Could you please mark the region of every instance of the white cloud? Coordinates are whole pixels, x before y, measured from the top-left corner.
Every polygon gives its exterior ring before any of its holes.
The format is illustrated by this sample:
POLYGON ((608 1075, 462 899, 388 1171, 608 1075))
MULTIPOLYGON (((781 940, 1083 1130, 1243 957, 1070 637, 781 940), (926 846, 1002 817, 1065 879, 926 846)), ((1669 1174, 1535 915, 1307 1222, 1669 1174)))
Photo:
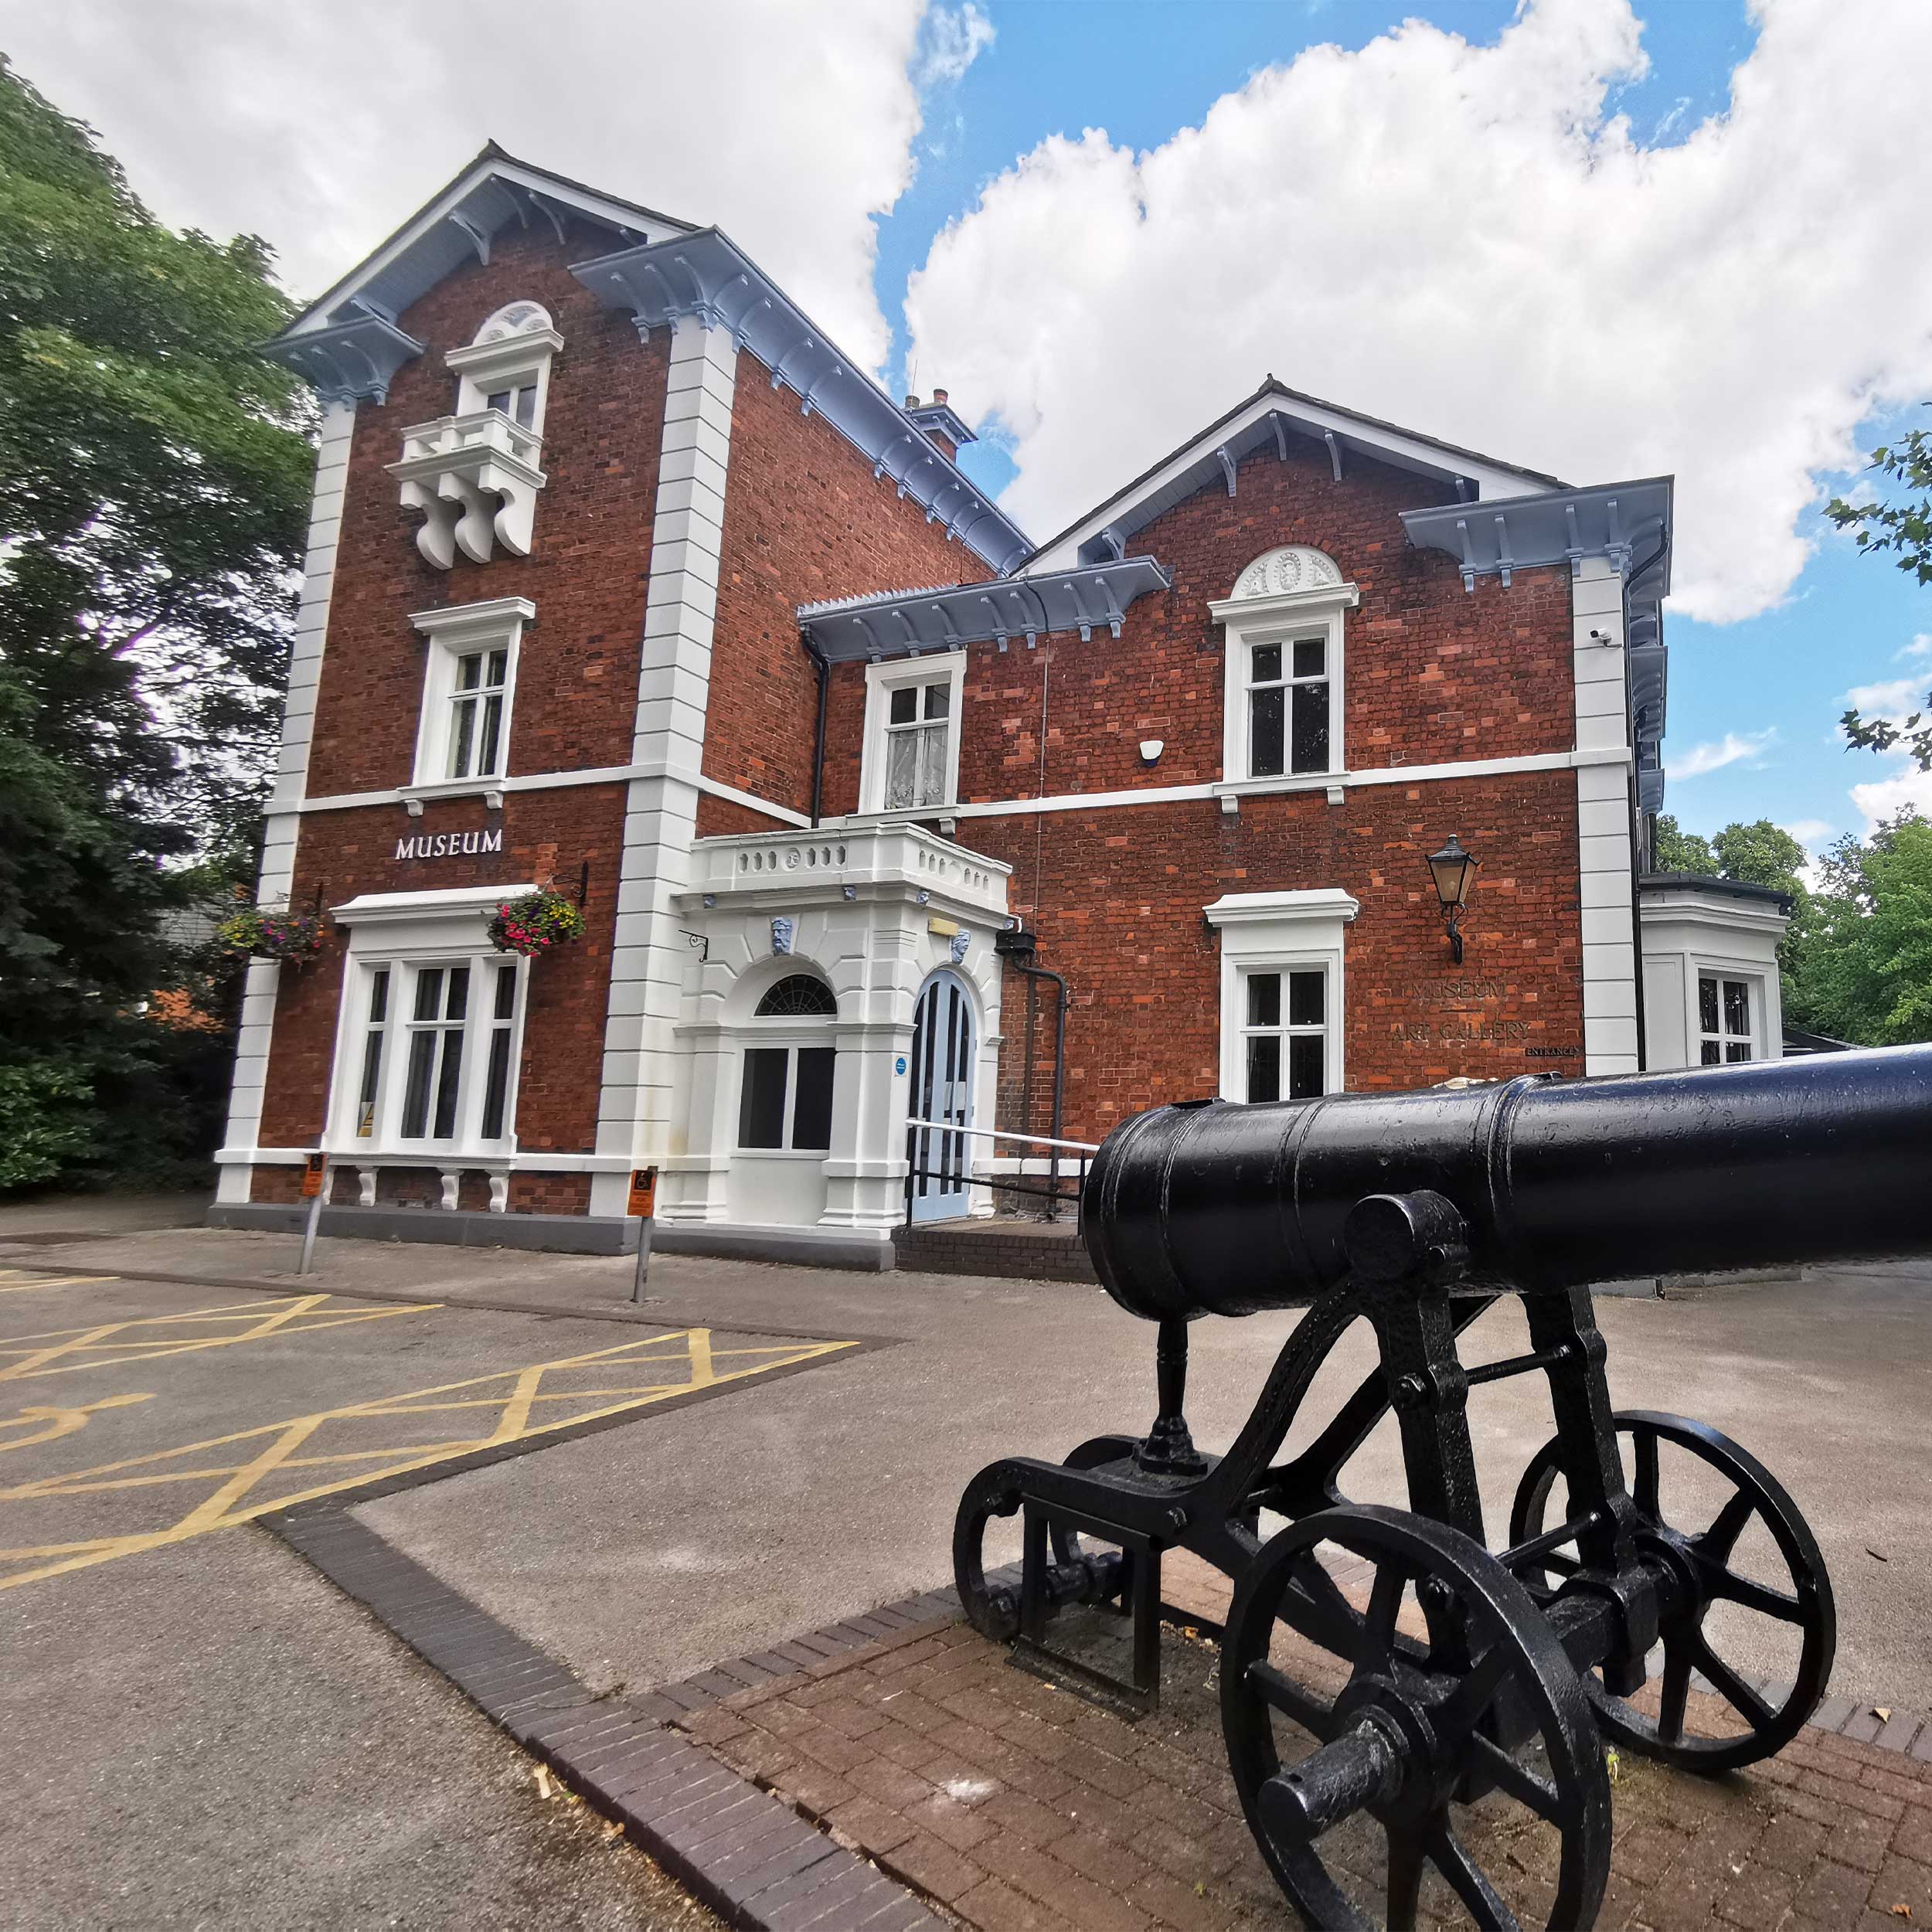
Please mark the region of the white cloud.
POLYGON ((1818 819, 1804 819, 1784 825, 1781 828, 1802 845, 1810 847, 1833 835, 1835 828, 1830 822, 1818 819))
POLYGON ((1906 714, 1925 709, 1927 693, 1926 681, 1919 676, 1854 687, 1843 694, 1842 702, 1869 719, 1876 717, 1897 719, 1906 714))
POLYGON ((1868 835, 1882 821, 1894 816, 1901 808, 1910 806, 1932 818, 1932 773, 1922 772, 1901 755, 1888 777, 1853 786, 1849 794, 1866 821, 1864 829, 1868 835))
POLYGON ((927 13, 921 34, 917 77, 921 87, 956 83, 961 80, 978 56, 993 43, 996 35, 993 24, 971 0, 954 10, 937 4, 927 13))
POLYGON ((1761 762, 1764 752, 1777 741, 1779 733, 1774 726, 1745 734, 1726 732, 1720 740, 1700 743, 1667 760, 1667 777, 1673 781, 1698 777, 1740 761, 1761 762))
POLYGON ((1728 622, 1775 604, 1803 569, 1821 478, 1861 466, 1855 426, 1872 410, 1917 400, 1932 384, 1932 250, 1906 247, 1932 196, 1932 142, 1900 141, 1898 129, 1932 112, 1932 9, 1920 0, 1872 0, 1850 26, 1837 0, 1762 0, 1757 45, 1734 72, 1730 106, 1666 148, 1642 148, 1607 99, 1647 63, 1628 0, 1531 0, 1493 45, 1479 46, 1413 19, 1355 52, 1323 46, 1258 73, 1162 145, 1138 155, 1096 129, 1047 138, 987 185, 975 209, 941 233, 907 298, 914 354, 968 411, 996 413, 1012 434, 1019 472, 1006 506, 1043 537, 1072 519, 1275 372, 1290 385, 1507 459, 1587 483, 1673 470, 1679 475, 1677 604, 1692 616, 1728 622), (1884 111, 1872 108, 1876 72, 1886 76, 1884 111))
MULTIPOLYGON (((519 157, 682 218, 724 226, 855 358, 872 367, 883 359, 889 335, 872 289, 876 216, 890 209, 910 181, 921 106, 911 71, 924 0, 842 0, 835 12, 776 0, 675 7, 554 0, 537 14, 511 0, 468 0, 461 9, 410 9, 380 0, 263 6, 256 0, 181 0, 141 6, 116 0, 0 0, 0 39, 19 70, 66 111, 94 122, 145 199, 165 219, 219 233, 260 232, 281 251, 284 281, 298 293, 316 294, 367 253, 492 137, 519 157)), ((948 46, 979 50, 971 21, 949 15, 948 46)))
POLYGON ((1911 642, 1903 647, 1894 655, 1896 662, 1914 661, 1932 656, 1932 633, 1921 633, 1916 635, 1911 642))

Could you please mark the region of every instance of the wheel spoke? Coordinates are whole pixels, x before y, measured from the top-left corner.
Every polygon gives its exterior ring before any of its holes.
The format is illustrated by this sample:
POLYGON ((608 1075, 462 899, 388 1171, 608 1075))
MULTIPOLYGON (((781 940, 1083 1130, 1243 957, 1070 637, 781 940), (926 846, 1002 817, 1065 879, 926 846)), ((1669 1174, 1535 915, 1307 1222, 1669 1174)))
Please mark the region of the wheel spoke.
POLYGON ((1428 1854, 1470 1913, 1480 1932, 1521 1932, 1519 1923, 1511 1909, 1496 1892, 1446 1822, 1432 1835, 1428 1854))
POLYGON ((1420 1887, 1424 1863, 1424 1847, 1408 1830, 1391 1830, 1388 1835, 1388 1850, 1386 1917, 1389 1932, 1414 1932, 1419 1904, 1420 1887))
POLYGON ((1700 1671, 1725 1699, 1756 1730, 1764 1730, 1777 1714, 1764 1698, 1727 1664, 1719 1658, 1700 1633, 1692 1634, 1688 1646, 1692 1658, 1700 1671))
POLYGON ((1662 1521, 1659 1504, 1659 1438, 1653 1430, 1639 1427, 1634 1434, 1636 1473, 1634 1495, 1636 1504, 1655 1523, 1662 1521))
POLYGON ((1291 1584, 1283 1600, 1295 1597, 1309 1614, 1306 1623, 1298 1623, 1292 1616, 1285 1619, 1291 1626, 1339 1658, 1352 1662, 1360 1640, 1360 1613, 1350 1604, 1326 1569, 1311 1556, 1305 1556, 1294 1565, 1291 1584))
POLYGON ((1493 1641, 1488 1651, 1470 1668, 1458 1686, 1435 1713, 1434 1722, 1440 1734, 1452 1744, 1474 1730, 1489 1708, 1517 1655, 1505 1632, 1493 1641))
POLYGON ((1333 1707, 1304 1690, 1271 1663, 1260 1660, 1248 1666, 1245 1682, 1270 1706, 1326 1743, 1334 1735, 1333 1707))
POLYGON ((1556 1787, 1540 1777, 1488 1737, 1478 1732, 1468 1740, 1472 1755, 1500 1788, 1545 1820, 1561 1828, 1560 1802, 1556 1787))
POLYGON ((1690 1665, 1689 1648, 1685 1643, 1666 1644, 1658 1721, 1658 1736, 1663 1742, 1673 1744, 1682 1740, 1690 1665))
POLYGON ((1699 1551, 1721 1565, 1727 1563, 1740 1535, 1757 1507, 1757 1498, 1741 1488, 1723 1507, 1707 1530, 1696 1540, 1699 1551))
POLYGON ((1746 1578, 1726 1568, 1706 1569, 1699 1566, 1704 1580, 1714 1595, 1781 1621, 1799 1624, 1804 1621, 1804 1608, 1797 1597, 1746 1578))
POLYGON ((1378 1569, 1371 1593, 1362 1651, 1356 1661, 1359 1665, 1371 1668, 1385 1668, 1392 1661, 1397 1621, 1407 1581, 1405 1569, 1390 1560, 1378 1569))

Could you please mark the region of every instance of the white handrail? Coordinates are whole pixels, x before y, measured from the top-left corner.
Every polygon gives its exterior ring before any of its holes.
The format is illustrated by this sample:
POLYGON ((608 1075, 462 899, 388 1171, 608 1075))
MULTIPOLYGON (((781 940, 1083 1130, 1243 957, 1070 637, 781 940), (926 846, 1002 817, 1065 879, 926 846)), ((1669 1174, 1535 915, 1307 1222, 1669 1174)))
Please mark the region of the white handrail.
POLYGON ((910 1128, 927 1128, 968 1137, 1021 1141, 1086 1153, 1098 1152, 1100 1145, 1000 1131, 966 1128, 953 1124, 909 1117, 906 1124, 910 1128))

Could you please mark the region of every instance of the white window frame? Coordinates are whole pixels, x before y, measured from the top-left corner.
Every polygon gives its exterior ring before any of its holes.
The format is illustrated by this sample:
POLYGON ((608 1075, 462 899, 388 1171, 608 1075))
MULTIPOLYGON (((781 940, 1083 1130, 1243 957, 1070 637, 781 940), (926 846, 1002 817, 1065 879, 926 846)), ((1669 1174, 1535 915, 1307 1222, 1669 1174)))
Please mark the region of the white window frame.
POLYGON ((1728 1061, 1723 1056, 1722 1046, 1734 1043, 1739 1036, 1723 1032, 1723 982, 1730 980, 1746 987, 1750 1026, 1745 1038, 1750 1049, 1749 1060, 1754 1062, 1765 1058, 1766 992, 1764 973, 1695 957, 1692 961, 1686 1039, 1688 1059, 1692 1066, 1747 1063, 1728 1061), (1700 982, 1707 977, 1719 981, 1719 1034, 1707 1035, 1702 1026, 1700 982), (1702 1046, 1714 1040, 1720 1044, 1720 1057, 1716 1063, 1703 1062, 1702 1046))
POLYGON ((966 654, 963 650, 951 651, 939 662, 928 656, 867 665, 866 699, 859 809, 862 814, 888 815, 896 818, 921 819, 947 815, 957 802, 959 764, 963 726, 961 710, 966 654), (949 688, 945 794, 940 801, 915 807, 887 807, 885 803, 887 764, 886 743, 891 693, 900 688, 944 682, 949 688))
MULTIPOLYGON (((394 1161, 453 1166, 515 1155, 519 1079, 528 1004, 529 961, 514 954, 498 953, 488 943, 487 923, 500 902, 535 889, 525 884, 417 893, 365 896, 335 909, 334 917, 349 934, 323 1145, 326 1151, 367 1168, 394 1161), (469 969, 455 1132, 450 1138, 403 1138, 401 1131, 417 977, 424 970, 469 969), (495 969, 507 967, 515 974, 502 1132, 486 1140, 481 1132, 494 1020, 495 969), (385 969, 390 974, 372 1132, 360 1131, 361 1099, 370 998, 375 975, 385 969)), ((434 1091, 427 1124, 434 1124, 434 1091)))
POLYGON ((401 789, 405 800, 482 794, 498 805, 508 768, 521 640, 525 627, 535 621, 536 607, 526 598, 511 597, 415 613, 410 622, 427 641, 427 651, 412 781, 401 789), (495 770, 456 779, 447 776, 451 757, 459 662, 471 654, 503 651, 505 665, 495 770))
MULTIPOLYGON (((1345 731, 1346 658, 1345 614, 1360 602, 1356 586, 1345 583, 1281 594, 1228 599, 1209 604, 1210 614, 1225 626, 1223 761, 1216 795, 1322 787, 1346 774, 1345 731), (1329 694, 1328 765, 1322 771, 1252 777, 1249 668, 1255 646, 1277 644, 1284 647, 1284 673, 1291 661, 1293 642, 1319 637, 1323 641, 1329 694)), ((1284 755, 1292 758, 1292 716, 1284 719, 1284 755)))
MULTIPOLYGON (((563 346, 563 339, 545 317, 545 327, 519 328, 446 352, 445 365, 459 377, 454 414, 461 419, 482 412, 491 394, 529 385, 536 387, 532 422, 516 427, 540 440, 543 432, 553 362, 563 346)), ((507 304, 488 319, 478 332, 479 338, 492 336, 509 311, 533 304, 520 302, 507 304)))
MULTIPOLYGON (((1219 1086, 1221 1098, 1246 1100, 1247 981, 1253 973, 1318 969, 1325 975, 1324 1090, 1331 1094, 1343 1091, 1345 1074, 1345 930, 1359 910, 1359 901, 1339 888, 1318 888, 1277 892, 1229 894, 1203 908, 1203 916, 1219 933, 1221 954, 1219 1086)), ((1287 987, 1284 984, 1282 1033, 1286 1036, 1287 987)))

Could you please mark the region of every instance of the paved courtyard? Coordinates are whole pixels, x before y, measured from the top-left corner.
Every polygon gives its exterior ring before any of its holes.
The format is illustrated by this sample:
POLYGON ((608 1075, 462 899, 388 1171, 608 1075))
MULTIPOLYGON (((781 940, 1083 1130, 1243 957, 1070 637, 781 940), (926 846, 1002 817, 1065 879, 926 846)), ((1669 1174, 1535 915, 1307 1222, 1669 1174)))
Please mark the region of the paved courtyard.
MULTIPOLYGON (((315 1276, 296 1281, 286 1237, 162 1227, 0 1250, 0 1632, 9 1658, 0 1716, 19 1746, 0 1774, 0 1804, 22 1825, 0 1855, 4 1908, 19 1924, 107 1923, 137 1893, 163 1903, 139 1921, 350 1923, 384 1903, 406 1923, 680 1923, 690 1901, 568 1799, 543 1798, 526 1759, 460 1696, 262 1526, 290 1505, 337 1508, 611 1706, 944 1583, 957 1492, 983 1463, 1010 1451, 1056 1456, 1102 1428, 1141 1428, 1152 1413, 1151 1333, 1090 1288, 914 1275, 865 1276, 665 1256, 653 1264, 649 1303, 632 1307, 628 1262, 325 1242, 315 1276)), ((1932 1271, 1879 1269, 1672 1301, 1602 1301, 1616 1398, 1699 1417, 1737 1436, 1782 1478, 1816 1529, 1837 1586, 1844 1709, 1931 1710, 1932 1461, 1917 1447, 1932 1417, 1932 1271)), ((1209 1447, 1233 1435, 1291 1320, 1285 1317, 1195 1325, 1190 1417, 1209 1447)), ((1537 1389, 1517 1380, 1479 1389, 1471 1409, 1492 1537, 1549 1421, 1537 1389)), ((1403 1500, 1393 1444, 1379 1433, 1349 1473, 1362 1499, 1403 1500)), ((1505 1305, 1470 1335, 1472 1361, 1522 1347, 1520 1316, 1505 1305)), ((1362 1344, 1315 1392, 1318 1415, 1369 1364, 1362 1344)), ((1021 1886, 1034 1919, 987 1913, 973 1923, 1067 1923, 1021 1886)), ((833 1819, 859 1851, 898 1871, 892 1850, 833 1819)), ((1923 1768, 1880 1753, 1876 1770, 1910 1782, 1923 1768)), ((1878 1791, 1899 1828, 1917 1798, 1878 1791)))

